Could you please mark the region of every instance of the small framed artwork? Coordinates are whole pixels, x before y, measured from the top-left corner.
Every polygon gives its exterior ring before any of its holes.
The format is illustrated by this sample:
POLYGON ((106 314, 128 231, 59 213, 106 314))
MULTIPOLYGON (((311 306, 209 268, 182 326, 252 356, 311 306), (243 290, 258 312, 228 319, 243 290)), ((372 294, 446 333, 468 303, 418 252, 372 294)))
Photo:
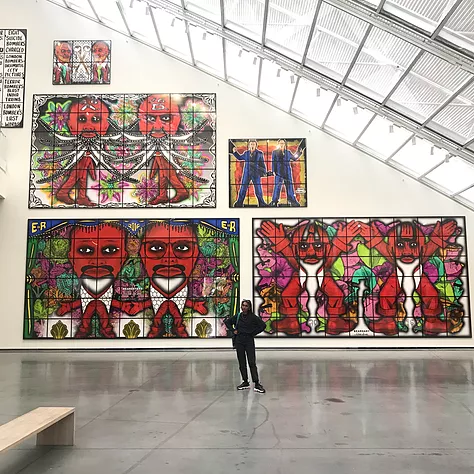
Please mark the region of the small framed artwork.
POLYGON ((53 42, 53 74, 52 79, 53 85, 92 84, 110 84, 111 78, 111 41, 107 40, 57 40, 53 42))
POLYGON ((306 186, 306 138, 283 138, 277 139, 263 138, 229 139, 230 185, 230 207, 307 207, 306 186))

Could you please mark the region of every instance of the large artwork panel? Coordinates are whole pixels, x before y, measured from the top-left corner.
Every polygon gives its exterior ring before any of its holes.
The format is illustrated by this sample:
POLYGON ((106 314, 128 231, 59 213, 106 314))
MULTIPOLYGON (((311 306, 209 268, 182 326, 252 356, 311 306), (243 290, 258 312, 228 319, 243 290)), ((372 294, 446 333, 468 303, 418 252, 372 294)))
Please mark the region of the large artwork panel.
POLYGON ((239 219, 198 219, 108 220, 34 220, 28 221, 28 237, 25 306, 24 338, 109 338, 203 338, 227 336, 223 319, 239 309, 239 219))
POLYGON ((0 128, 23 128, 24 99, 26 64, 27 30, 22 29, 0 29, 0 128))
POLYGON ((394 218, 349 218, 253 219, 255 309, 266 322, 265 336, 319 337, 333 336, 350 337, 471 337, 471 326, 466 246, 465 221, 462 217, 398 217, 394 218))
POLYGON ((306 138, 257 139, 252 138, 248 139, 229 139, 230 172, 229 179, 230 187, 229 199, 231 207, 306 207, 306 138))
POLYGON ((215 207, 216 147, 216 123, 215 94, 106 94, 102 95, 34 95, 33 113, 29 208, 53 208, 193 207, 215 207))

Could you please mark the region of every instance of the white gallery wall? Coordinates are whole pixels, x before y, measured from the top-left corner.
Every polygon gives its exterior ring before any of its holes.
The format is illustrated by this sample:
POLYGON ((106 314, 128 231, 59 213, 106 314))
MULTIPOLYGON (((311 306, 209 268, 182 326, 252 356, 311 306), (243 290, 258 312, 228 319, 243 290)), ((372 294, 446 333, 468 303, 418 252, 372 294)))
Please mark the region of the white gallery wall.
MULTIPOLYGON (((0 28, 27 28, 28 34, 24 129, 4 129, 5 153, 8 171, 6 186, 6 199, 0 202, 0 348, 116 348, 231 347, 228 339, 114 340, 22 340, 23 325, 27 218, 240 218, 240 264, 241 298, 252 298, 252 217, 331 217, 434 216, 466 216, 468 243, 474 243, 474 214, 469 210, 381 163, 322 132, 218 80, 161 53, 43 0, 0 0, 0 28), (130 92, 215 92, 217 96, 217 209, 128 209, 28 210, 28 196, 32 95, 44 93, 125 93, 130 92), (229 209, 227 139, 231 137, 263 137, 307 137, 308 208, 270 209, 229 209), (52 66, 52 42, 58 39, 112 39, 112 84, 108 86, 53 86, 51 82, 52 66)), ((439 338, 297 338, 259 338, 258 347, 469 347, 473 339, 439 338)), ((471 259, 471 275, 474 264, 471 259)))

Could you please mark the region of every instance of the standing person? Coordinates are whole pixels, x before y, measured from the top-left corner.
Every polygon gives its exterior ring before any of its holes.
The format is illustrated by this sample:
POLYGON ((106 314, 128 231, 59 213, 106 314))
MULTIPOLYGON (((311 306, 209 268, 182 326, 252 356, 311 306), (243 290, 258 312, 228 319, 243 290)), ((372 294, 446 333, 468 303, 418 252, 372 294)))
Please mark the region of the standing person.
POLYGON ((253 313, 250 300, 243 300, 241 306, 241 313, 225 320, 225 324, 228 329, 233 332, 233 341, 235 344, 239 366, 243 381, 236 389, 241 390, 249 389, 250 385, 248 380, 247 359, 249 365, 255 392, 265 393, 264 387, 260 384, 256 362, 255 342, 254 337, 260 333, 265 329, 265 324, 262 319, 253 313))
POLYGON ((262 150, 258 150, 258 143, 255 139, 248 142, 248 149, 243 154, 239 154, 236 147, 233 147, 233 154, 236 159, 240 161, 245 161, 244 169, 237 201, 234 203, 234 207, 243 207, 244 202, 250 182, 253 182, 256 198, 257 198, 259 207, 266 207, 268 206, 263 197, 261 182, 261 177, 267 176, 267 171, 262 150))
POLYGON ((281 189, 284 183, 286 190, 288 204, 295 207, 299 207, 300 205, 296 198, 294 190, 291 161, 296 161, 299 157, 299 153, 293 154, 287 148, 287 141, 281 138, 278 142, 278 146, 272 153, 272 172, 275 176, 275 184, 272 199, 269 205, 272 207, 276 207, 280 198, 281 189))

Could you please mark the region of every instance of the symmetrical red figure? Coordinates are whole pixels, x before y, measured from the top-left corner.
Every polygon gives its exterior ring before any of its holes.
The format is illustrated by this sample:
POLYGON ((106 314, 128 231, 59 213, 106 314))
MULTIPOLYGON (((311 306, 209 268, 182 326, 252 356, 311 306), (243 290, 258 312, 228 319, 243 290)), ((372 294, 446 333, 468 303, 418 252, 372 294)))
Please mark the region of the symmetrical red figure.
POLYGON ((168 202, 173 203, 181 202, 189 197, 189 192, 181 181, 176 168, 164 155, 163 150, 168 154, 173 153, 170 143, 166 141, 166 137, 176 135, 181 121, 181 117, 178 103, 172 96, 165 94, 155 94, 149 96, 140 104, 138 113, 139 121, 139 129, 142 134, 155 139, 159 139, 159 141, 153 140, 150 142, 155 144, 156 149, 151 163, 150 178, 158 180, 158 194, 149 200, 149 204, 154 205, 168 202), (169 190, 175 190, 175 195, 170 199, 168 193, 169 190))
MULTIPOLYGON (((126 234, 125 230, 111 223, 104 224, 87 226, 76 226, 71 233, 71 243, 68 257, 80 282, 80 299, 69 303, 63 303, 57 311, 59 316, 80 308, 82 312, 81 322, 75 334, 75 338, 85 338, 92 334, 92 320, 95 314, 100 320, 100 334, 106 338, 116 338, 109 316, 111 306, 121 305, 116 301, 113 302, 113 285, 128 255, 126 251, 126 234)), ((141 309, 137 307, 135 313, 141 309)))
POLYGON ((188 283, 200 253, 194 228, 189 224, 172 224, 157 221, 148 226, 143 237, 140 251, 140 255, 150 281, 150 297, 155 316, 148 335, 149 338, 160 337, 187 337, 188 333, 183 323, 182 316, 185 306, 193 308, 201 314, 206 314, 207 310, 203 302, 193 302, 188 297, 188 283))
POLYGON ((109 111, 107 107, 100 99, 93 97, 85 97, 71 106, 67 123, 71 134, 81 140, 78 152, 81 156, 78 157, 76 162, 68 171, 67 177, 57 190, 56 194, 56 198, 66 204, 71 205, 75 203, 82 206, 96 206, 87 196, 87 180, 88 174, 94 181, 96 178, 96 169, 94 161, 91 156, 92 151, 97 148, 97 141, 99 137, 105 135, 109 126, 108 120, 109 116, 109 111), (71 194, 74 190, 77 194, 75 201, 71 194))
POLYGON ((429 335, 435 335, 449 331, 447 322, 440 318, 443 312, 438 289, 433 285, 425 271, 425 265, 435 253, 446 248, 448 241, 457 231, 457 223, 453 220, 442 223, 438 221, 429 236, 422 233, 419 227, 410 221, 400 222, 391 228, 386 235, 382 235, 375 222, 370 225, 362 224, 361 235, 366 241, 367 247, 377 249, 389 262, 392 266, 392 271, 381 287, 379 295, 379 301, 376 307, 378 314, 383 318, 368 323, 369 328, 376 332, 393 335, 398 333, 397 320, 402 320, 407 316, 402 300, 404 295, 406 299, 413 298, 413 294, 405 294, 400 283, 406 278, 412 277, 415 271, 420 272, 419 283, 416 289, 421 301, 421 312, 424 317, 424 334, 429 335))
POLYGON ((270 221, 263 221, 259 232, 259 236, 269 241, 273 247, 274 252, 284 255, 294 271, 289 283, 282 292, 279 312, 286 317, 272 323, 272 328, 292 336, 301 333, 298 317, 301 296, 305 290, 308 294, 308 309, 311 317, 315 317, 317 308, 316 295, 319 289, 325 295, 325 304, 328 317, 326 329, 327 334, 335 335, 353 330, 357 324, 357 303, 347 307, 344 301, 344 294, 330 273, 331 268, 342 252, 347 252, 350 243, 360 231, 360 223, 352 221, 345 226, 339 228, 336 234, 331 240, 323 226, 315 222, 304 221, 288 232, 282 224, 276 225, 270 221))
POLYGON ((71 84, 71 67, 70 63, 72 54, 72 48, 69 42, 61 42, 56 44, 54 49, 55 53, 54 68, 53 67, 54 79, 54 84, 71 84))
POLYGON ((110 84, 110 63, 108 62, 109 54, 110 50, 108 45, 103 41, 96 41, 92 46, 92 52, 93 58, 92 71, 93 75, 92 82, 97 84, 110 84))

